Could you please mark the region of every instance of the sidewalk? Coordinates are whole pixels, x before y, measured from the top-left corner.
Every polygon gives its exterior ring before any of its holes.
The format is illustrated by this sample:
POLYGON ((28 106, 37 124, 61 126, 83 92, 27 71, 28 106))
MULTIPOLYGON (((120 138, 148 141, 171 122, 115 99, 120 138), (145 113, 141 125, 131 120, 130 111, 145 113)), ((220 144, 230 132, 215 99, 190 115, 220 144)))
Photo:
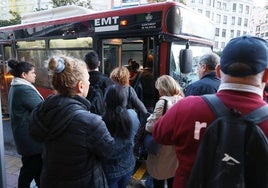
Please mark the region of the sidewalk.
POLYGON ((7 188, 16 188, 17 186, 17 184, 19 172, 21 165, 20 158, 16 156, 6 155, 5 156, 5 162, 6 174, 6 178, 7 188))
MULTIPOLYGON (((6 188, 17 188, 17 184, 19 172, 21 165, 20 157, 11 154, 7 154, 5 155, 5 159, 6 177, 6 184, 7 184, 6 188)), ((141 188, 144 186, 134 186, 139 182, 132 179, 129 184, 128 188, 134 188, 139 187, 137 188, 141 188)), ((31 188, 36 188, 34 180, 31 185, 31 188)))
MULTIPOLYGON (((5 159, 6 177, 6 184, 7 184, 6 188, 17 188, 17 185, 19 173, 21 165, 21 161, 19 156, 11 155, 12 154, 7 154, 5 155, 5 159)), ((31 185, 31 188, 36 188, 34 180, 31 185)))

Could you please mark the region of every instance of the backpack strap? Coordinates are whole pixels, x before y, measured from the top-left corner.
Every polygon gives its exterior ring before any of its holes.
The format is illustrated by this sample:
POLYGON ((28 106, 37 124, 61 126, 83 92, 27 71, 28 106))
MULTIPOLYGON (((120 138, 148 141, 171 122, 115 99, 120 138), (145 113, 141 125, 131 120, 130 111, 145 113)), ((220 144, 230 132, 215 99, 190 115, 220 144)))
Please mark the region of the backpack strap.
POLYGON ((167 109, 167 105, 168 101, 165 99, 161 99, 164 100, 164 104, 162 114, 163 115, 166 113, 167 109))
POLYGON ((141 79, 141 74, 140 70, 137 74, 137 79, 136 77, 135 83, 133 87, 135 89, 139 83, 141 79))
POLYGON ((256 124, 258 124, 267 119, 268 119, 268 105, 263 105, 265 106, 260 107, 257 109, 244 116, 244 118, 253 122, 256 124))
MULTIPOLYGON (((226 115, 230 115, 231 112, 228 109, 220 100, 216 95, 212 94, 206 94, 208 95, 203 95, 202 98, 208 103, 210 107, 213 111, 217 117, 226 115)), ((253 122, 256 124, 258 124, 267 119, 268 119, 268 105, 265 105, 255 110, 244 116, 243 117, 248 120, 253 122)))
POLYGON ((212 94, 205 94, 207 95, 203 95, 202 97, 207 103, 210 107, 217 117, 229 115, 231 114, 230 110, 228 110, 228 109, 220 100, 216 95, 212 94))

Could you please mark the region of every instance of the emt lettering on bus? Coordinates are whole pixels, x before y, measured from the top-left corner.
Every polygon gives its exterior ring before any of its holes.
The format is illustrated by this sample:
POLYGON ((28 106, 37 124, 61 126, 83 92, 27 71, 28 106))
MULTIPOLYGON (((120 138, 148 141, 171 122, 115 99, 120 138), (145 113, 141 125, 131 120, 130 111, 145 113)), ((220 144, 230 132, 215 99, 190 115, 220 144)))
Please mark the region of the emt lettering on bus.
POLYGON ((118 22, 119 18, 119 16, 116 16, 112 17, 102 18, 96 19, 94 20, 95 32, 100 32, 107 31, 118 30, 119 28, 118 22))

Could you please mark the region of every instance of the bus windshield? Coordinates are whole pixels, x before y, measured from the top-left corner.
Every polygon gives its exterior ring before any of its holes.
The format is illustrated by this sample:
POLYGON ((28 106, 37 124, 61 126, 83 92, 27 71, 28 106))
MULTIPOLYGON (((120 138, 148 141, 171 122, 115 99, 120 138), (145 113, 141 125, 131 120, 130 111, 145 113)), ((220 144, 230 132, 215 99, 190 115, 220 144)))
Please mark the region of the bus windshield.
POLYGON ((185 45, 180 44, 175 42, 173 42, 171 48, 171 53, 170 51, 171 57, 171 59, 169 67, 170 67, 169 71, 169 75, 171 75, 180 83, 181 87, 185 88, 186 87, 193 82, 197 80, 198 80, 197 70, 197 65, 199 58, 203 55, 207 53, 211 53, 212 51, 213 50, 209 47, 199 46, 190 46, 190 48, 189 48, 192 52, 193 57, 192 62, 192 71, 189 73, 185 74, 181 73, 180 68, 179 55, 180 57, 180 50, 185 49, 185 45))

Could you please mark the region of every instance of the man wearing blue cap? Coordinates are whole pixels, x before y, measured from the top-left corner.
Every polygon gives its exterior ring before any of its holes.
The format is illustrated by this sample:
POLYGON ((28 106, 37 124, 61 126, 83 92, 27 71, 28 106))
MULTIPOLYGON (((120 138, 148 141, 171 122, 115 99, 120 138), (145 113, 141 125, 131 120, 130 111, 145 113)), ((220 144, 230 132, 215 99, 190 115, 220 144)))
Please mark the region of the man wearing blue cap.
MULTIPOLYGON (((266 103, 263 99, 263 91, 268 78, 268 71, 267 67, 268 59, 268 43, 263 39, 247 35, 235 38, 230 41, 224 49, 221 57, 220 64, 216 69, 217 76, 221 78, 221 83, 218 91, 215 95, 229 108, 234 109, 244 115, 266 104, 266 103)), ((190 96, 181 100, 165 113, 166 114, 156 122, 152 133, 156 141, 160 143, 169 145, 174 144, 176 147, 176 152, 179 163, 179 166, 176 172, 173 187, 180 188, 185 188, 193 166, 197 152, 198 146, 205 130, 207 126, 211 124, 216 118, 213 112, 201 96, 190 96)), ((268 138, 268 121, 264 121, 259 126, 268 138)))

